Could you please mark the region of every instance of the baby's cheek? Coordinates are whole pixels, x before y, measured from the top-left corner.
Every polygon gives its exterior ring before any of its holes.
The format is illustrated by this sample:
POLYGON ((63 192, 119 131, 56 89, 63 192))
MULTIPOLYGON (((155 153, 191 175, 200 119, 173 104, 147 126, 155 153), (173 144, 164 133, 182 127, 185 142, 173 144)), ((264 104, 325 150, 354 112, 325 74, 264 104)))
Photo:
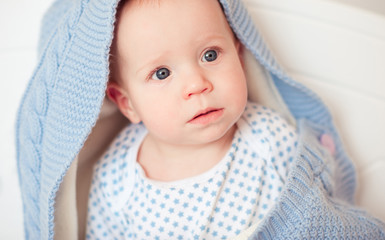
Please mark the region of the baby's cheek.
POLYGON ((165 110, 158 111, 154 111, 154 112, 147 121, 144 122, 144 123, 148 130, 159 137, 163 137, 170 136, 174 135, 177 129, 177 125, 175 122, 177 116, 169 109, 163 109, 165 110))
POLYGON ((245 105, 247 100, 247 94, 248 94, 246 81, 242 76, 238 76, 239 78, 235 81, 232 84, 229 89, 231 92, 233 100, 237 105, 245 105))

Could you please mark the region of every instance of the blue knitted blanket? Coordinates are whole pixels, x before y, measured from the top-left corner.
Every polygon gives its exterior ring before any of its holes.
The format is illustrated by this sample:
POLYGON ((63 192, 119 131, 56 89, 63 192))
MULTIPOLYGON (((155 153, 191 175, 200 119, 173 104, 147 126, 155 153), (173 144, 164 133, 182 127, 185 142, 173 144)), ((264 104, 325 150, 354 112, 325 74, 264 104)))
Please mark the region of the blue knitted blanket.
MULTIPOLYGON (((61 184, 71 164, 81 150, 97 121, 103 101, 109 72, 108 62, 116 11, 117 0, 56 0, 43 19, 39 48, 39 61, 21 102, 16 125, 16 137, 17 157, 24 210, 25 233, 26 239, 52 239, 56 236, 54 230, 57 194, 61 184)), ((252 239, 385 239, 385 225, 353 205, 353 199, 356 183, 355 171, 352 163, 345 152, 328 110, 316 95, 304 86, 290 78, 280 67, 264 43, 261 36, 240 0, 220 0, 229 23, 238 38, 254 57, 268 72, 272 81, 291 114, 295 118, 300 136, 297 155, 284 189, 277 203, 252 234, 252 239), (336 147, 334 157, 320 144, 320 137, 325 134, 331 135, 336 147)))

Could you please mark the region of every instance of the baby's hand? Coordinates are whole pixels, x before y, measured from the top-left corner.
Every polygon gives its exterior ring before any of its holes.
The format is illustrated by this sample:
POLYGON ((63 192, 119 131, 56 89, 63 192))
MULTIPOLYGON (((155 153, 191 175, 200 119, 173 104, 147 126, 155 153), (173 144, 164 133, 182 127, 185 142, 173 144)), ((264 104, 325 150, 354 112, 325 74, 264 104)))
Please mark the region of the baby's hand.
POLYGON ((327 134, 323 134, 320 139, 321 144, 330 151, 331 155, 334 156, 335 156, 335 144, 333 138, 332 139, 331 135, 327 134))

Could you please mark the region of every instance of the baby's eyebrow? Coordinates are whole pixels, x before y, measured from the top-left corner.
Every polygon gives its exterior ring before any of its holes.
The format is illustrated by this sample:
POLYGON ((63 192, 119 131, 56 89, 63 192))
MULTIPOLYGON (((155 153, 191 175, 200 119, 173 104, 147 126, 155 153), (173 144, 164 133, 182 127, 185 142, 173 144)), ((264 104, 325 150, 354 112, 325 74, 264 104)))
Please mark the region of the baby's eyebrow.
POLYGON ((210 33, 212 34, 204 35, 197 37, 196 41, 198 42, 202 42, 219 41, 224 41, 228 39, 227 37, 222 35, 223 34, 214 34, 210 33))
MULTIPOLYGON (((155 65, 159 65, 159 63, 166 61, 166 57, 171 55, 172 51, 165 51, 158 54, 154 54, 149 57, 148 60, 144 61, 144 63, 139 66, 135 72, 135 76, 136 75, 142 74, 140 73, 147 70, 155 65)), ((216 45, 224 42, 228 40, 230 36, 225 36, 222 34, 214 33, 210 33, 210 34, 198 36, 194 41, 196 42, 198 46, 212 45, 216 45)))
POLYGON ((137 75, 141 73, 139 72, 145 71, 149 68, 150 68, 155 65, 157 65, 157 63, 162 62, 163 59, 168 55, 168 51, 162 53, 157 56, 150 57, 148 61, 146 61, 138 67, 137 71, 134 73, 137 75))

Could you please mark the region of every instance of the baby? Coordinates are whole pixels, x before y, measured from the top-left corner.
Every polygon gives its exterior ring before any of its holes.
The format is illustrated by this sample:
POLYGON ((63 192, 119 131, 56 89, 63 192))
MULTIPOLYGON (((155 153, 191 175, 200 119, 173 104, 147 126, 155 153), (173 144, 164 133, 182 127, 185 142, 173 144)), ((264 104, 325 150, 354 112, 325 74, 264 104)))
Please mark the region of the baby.
POLYGON ((242 59, 243 47, 234 35, 217 0, 176 0, 144 1, 133 0, 121 2, 118 10, 114 41, 111 48, 111 77, 107 90, 108 97, 131 122, 116 138, 100 161, 95 166, 88 204, 87 238, 119 239, 123 238, 146 239, 219 239, 236 237, 247 231, 253 230, 274 204, 284 185, 290 164, 293 160, 297 143, 297 131, 275 112, 258 104, 247 101, 247 88, 242 59))

